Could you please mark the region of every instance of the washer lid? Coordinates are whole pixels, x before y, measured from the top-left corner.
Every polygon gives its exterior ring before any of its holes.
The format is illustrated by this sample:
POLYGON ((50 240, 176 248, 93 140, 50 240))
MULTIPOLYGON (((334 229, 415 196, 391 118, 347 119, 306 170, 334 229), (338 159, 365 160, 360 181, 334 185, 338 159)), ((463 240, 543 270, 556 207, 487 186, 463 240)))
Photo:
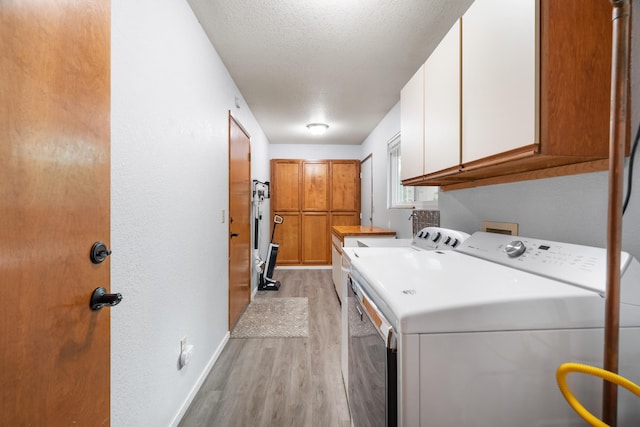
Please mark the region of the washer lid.
POLYGON ((481 331, 577 328, 602 326, 604 317, 604 300, 598 293, 453 251, 413 251, 401 253, 391 253, 352 259, 353 274, 387 317, 395 319, 398 332, 403 334, 481 331))

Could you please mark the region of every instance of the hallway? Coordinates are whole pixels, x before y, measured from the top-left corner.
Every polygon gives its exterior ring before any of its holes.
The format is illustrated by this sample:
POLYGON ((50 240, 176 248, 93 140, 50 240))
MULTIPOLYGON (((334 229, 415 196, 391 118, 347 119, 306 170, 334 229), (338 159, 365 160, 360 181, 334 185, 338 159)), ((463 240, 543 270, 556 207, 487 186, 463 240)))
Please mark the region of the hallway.
POLYGON ((327 426, 346 427, 350 425, 349 413, 340 369, 340 306, 333 287, 330 270, 276 270, 275 276, 282 284, 278 292, 259 291, 257 298, 308 297, 309 306, 309 338, 231 338, 204 383, 180 424, 181 427, 210 426, 327 426))

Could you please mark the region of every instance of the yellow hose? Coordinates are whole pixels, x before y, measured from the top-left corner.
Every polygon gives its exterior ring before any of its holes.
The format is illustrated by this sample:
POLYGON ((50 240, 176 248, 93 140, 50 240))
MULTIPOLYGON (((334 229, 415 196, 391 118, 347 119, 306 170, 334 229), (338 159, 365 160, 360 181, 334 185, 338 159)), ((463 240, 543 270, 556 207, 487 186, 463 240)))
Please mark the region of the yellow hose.
POLYGON ((596 417, 587 410, 583 406, 570 391, 566 383, 566 377, 569 372, 579 372, 599 377, 605 380, 623 387, 640 397, 640 386, 639 386, 625 378, 609 371, 592 366, 575 363, 564 363, 558 369, 556 373, 557 382, 561 392, 571 407, 588 423, 594 427, 607 427, 609 426, 596 417))

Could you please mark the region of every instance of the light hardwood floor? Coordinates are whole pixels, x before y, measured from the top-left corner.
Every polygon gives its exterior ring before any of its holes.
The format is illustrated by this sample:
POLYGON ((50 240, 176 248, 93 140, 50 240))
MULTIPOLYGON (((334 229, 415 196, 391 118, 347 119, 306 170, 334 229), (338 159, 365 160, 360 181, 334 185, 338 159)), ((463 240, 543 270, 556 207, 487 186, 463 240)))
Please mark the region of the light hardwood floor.
POLYGON ((261 297, 273 298, 286 297, 309 297, 309 338, 231 338, 204 383, 181 422, 180 427, 205 426, 306 426, 347 427, 351 425, 340 365, 340 306, 332 284, 331 269, 321 270, 276 270, 274 277, 282 282, 279 291, 260 291, 261 297))

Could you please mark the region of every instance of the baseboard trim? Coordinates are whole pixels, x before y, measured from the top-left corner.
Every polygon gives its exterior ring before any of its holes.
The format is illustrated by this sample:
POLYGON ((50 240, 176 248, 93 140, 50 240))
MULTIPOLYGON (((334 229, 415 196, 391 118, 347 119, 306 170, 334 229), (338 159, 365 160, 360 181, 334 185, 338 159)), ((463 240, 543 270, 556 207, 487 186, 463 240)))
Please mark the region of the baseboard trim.
POLYGON ((206 366, 203 372, 194 385, 180 408, 179 412, 174 417, 170 424, 171 427, 177 427, 203 384, 228 341, 230 337, 230 333, 228 330, 226 334, 206 366))

